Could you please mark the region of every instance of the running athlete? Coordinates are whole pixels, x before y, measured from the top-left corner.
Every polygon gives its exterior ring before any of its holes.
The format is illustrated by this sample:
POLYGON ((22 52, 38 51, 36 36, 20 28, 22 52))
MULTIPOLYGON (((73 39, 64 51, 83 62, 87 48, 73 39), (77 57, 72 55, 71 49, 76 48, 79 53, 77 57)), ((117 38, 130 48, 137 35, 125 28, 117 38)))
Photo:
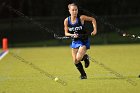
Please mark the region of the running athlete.
POLYGON ((86 72, 85 72, 82 64, 81 61, 84 61, 85 63, 85 68, 87 68, 88 67, 90 63, 89 61, 89 57, 86 53, 87 49, 90 49, 90 44, 89 39, 87 33, 87 31, 85 31, 84 26, 84 22, 87 21, 91 21, 93 25, 94 30, 91 33, 91 35, 95 35, 97 33, 96 20, 92 17, 91 17, 84 15, 80 15, 79 17, 78 12, 78 6, 74 3, 72 3, 68 5, 68 9, 69 9, 70 16, 65 19, 64 22, 64 26, 65 36, 69 36, 73 38, 72 41, 71 47, 72 49, 72 54, 73 60, 75 65, 79 71, 81 75, 80 78, 83 79, 87 79, 87 77, 86 72))

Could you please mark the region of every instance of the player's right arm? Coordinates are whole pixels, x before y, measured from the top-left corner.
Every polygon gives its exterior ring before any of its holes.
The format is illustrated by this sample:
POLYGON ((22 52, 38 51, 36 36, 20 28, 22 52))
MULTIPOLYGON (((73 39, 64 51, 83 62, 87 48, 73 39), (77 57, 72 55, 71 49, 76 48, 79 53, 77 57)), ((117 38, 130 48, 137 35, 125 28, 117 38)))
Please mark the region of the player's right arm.
POLYGON ((69 33, 68 30, 68 19, 67 17, 64 21, 64 26, 65 36, 71 36, 73 35, 69 33))

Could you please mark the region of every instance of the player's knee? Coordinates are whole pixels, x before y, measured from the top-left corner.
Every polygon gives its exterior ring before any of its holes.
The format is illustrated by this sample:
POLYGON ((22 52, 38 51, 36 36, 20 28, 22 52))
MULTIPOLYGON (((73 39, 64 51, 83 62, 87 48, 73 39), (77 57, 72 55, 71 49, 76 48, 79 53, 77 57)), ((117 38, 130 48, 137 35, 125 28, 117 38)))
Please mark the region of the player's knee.
POLYGON ((76 60, 78 62, 80 62, 82 59, 82 57, 77 57, 76 60))
POLYGON ((76 65, 77 63, 77 61, 75 57, 73 60, 73 61, 76 65))
POLYGON ((73 60, 75 64, 78 64, 80 61, 76 59, 73 60))

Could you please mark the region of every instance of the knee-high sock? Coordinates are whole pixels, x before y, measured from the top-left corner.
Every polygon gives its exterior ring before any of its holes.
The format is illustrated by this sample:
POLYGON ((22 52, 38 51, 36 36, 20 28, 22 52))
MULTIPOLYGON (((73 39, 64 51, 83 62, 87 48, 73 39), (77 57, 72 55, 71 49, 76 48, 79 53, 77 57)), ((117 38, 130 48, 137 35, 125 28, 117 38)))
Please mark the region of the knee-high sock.
POLYGON ((83 64, 82 66, 81 62, 77 63, 79 64, 75 64, 75 65, 79 71, 82 76, 85 76, 86 74, 83 68, 83 64))
POLYGON ((86 58, 87 54, 85 54, 82 59, 81 61, 84 61, 86 58))

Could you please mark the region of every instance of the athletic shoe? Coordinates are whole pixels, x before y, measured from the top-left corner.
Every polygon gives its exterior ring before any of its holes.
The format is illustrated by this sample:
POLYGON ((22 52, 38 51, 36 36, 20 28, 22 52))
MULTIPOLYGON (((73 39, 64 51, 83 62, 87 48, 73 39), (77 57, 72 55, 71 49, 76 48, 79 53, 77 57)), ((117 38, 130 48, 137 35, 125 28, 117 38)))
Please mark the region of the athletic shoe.
POLYGON ((82 76, 81 74, 80 79, 87 79, 87 78, 86 74, 85 76, 82 76))
POLYGON ((89 67, 90 61, 89 62, 89 57, 86 53, 84 56, 85 68, 89 67))

